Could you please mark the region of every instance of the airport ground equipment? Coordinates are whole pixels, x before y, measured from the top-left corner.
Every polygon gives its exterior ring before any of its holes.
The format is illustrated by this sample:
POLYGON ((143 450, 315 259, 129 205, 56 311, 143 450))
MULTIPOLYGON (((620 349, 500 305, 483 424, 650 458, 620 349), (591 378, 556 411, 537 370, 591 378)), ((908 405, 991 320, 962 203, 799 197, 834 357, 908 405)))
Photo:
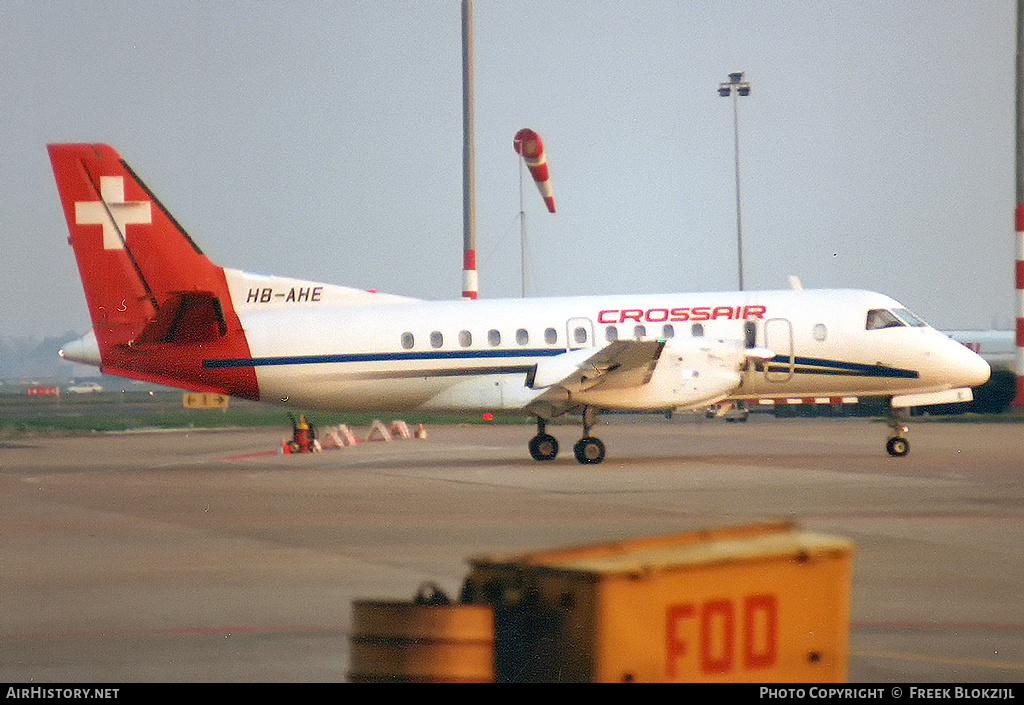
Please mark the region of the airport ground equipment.
POLYGON ((422 592, 410 603, 359 601, 353 606, 352 681, 639 682, 842 682, 847 676, 853 544, 842 539, 799 529, 785 521, 505 556, 473 557, 457 603, 438 591, 422 592))

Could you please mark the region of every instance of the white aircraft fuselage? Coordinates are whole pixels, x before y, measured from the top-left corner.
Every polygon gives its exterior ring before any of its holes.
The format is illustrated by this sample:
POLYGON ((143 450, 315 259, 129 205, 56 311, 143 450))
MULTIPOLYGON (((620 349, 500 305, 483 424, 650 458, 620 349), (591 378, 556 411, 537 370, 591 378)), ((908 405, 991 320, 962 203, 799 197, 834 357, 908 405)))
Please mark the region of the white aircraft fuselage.
POLYGON ((746 320, 755 326, 755 344, 774 353, 769 362, 746 366, 734 385, 694 399, 659 391, 658 378, 611 393, 580 390, 566 398, 564 412, 578 405, 623 410, 660 410, 694 408, 719 401, 810 396, 875 396, 934 392, 982 383, 988 377, 987 365, 966 348, 928 326, 902 325, 868 330, 865 323, 870 310, 903 310, 901 305, 885 295, 855 290, 792 290, 424 302, 368 293, 368 302, 353 303, 349 291, 323 284, 277 279, 268 286, 256 286, 244 273, 228 273, 232 299, 249 341, 251 358, 207 361, 207 365, 253 367, 262 399, 306 407, 346 411, 408 410, 459 411, 524 411, 544 396, 550 387, 530 383, 537 367, 543 367, 576 350, 594 351, 615 339, 675 342, 685 341, 689 349, 732 343, 731 350, 743 350, 746 320))
MULTIPOLYGON (((67 359, 99 365, 105 372, 201 391, 211 391, 295 407, 343 411, 517 412, 537 417, 539 430, 529 447, 538 461, 556 457, 557 442, 543 430, 545 421, 568 412, 583 415, 584 436, 575 448, 580 462, 601 462, 604 446, 588 432, 600 410, 664 411, 690 409, 749 399, 836 396, 882 396, 899 407, 969 398, 969 389, 988 380, 989 365, 969 349, 923 323, 896 301, 881 294, 855 290, 786 290, 446 301, 431 302, 294 279, 250 274, 213 265, 112 148, 102 145, 50 145, 51 158, 93 322, 93 332, 63 350, 67 359)), ((888 452, 902 456, 908 447, 894 415, 888 452)))

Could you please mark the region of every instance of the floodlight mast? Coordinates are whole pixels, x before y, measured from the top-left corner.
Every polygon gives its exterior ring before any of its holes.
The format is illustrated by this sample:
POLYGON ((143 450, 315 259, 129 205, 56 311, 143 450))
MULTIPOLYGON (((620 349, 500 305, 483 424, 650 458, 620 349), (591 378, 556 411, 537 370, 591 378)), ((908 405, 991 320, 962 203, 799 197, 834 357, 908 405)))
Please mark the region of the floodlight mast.
POLYGON ((734 134, 735 184, 736 194, 736 213, 738 274, 739 290, 744 291, 744 276, 742 238, 741 196, 738 128, 738 96, 749 96, 751 87, 750 83, 743 80, 744 72, 731 72, 729 76, 729 81, 720 83, 718 91, 720 96, 725 97, 733 96, 734 134))

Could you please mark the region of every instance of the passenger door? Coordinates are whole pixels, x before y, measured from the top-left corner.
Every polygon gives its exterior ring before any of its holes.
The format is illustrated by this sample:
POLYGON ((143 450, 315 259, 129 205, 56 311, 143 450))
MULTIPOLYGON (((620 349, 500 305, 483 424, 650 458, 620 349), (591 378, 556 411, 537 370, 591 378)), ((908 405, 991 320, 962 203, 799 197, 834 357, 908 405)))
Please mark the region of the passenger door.
POLYGON ((792 323, 787 319, 775 318, 766 320, 764 324, 764 343, 765 347, 775 353, 775 357, 765 364, 765 378, 767 382, 778 383, 787 382, 793 377, 795 364, 793 348, 793 336, 792 323))

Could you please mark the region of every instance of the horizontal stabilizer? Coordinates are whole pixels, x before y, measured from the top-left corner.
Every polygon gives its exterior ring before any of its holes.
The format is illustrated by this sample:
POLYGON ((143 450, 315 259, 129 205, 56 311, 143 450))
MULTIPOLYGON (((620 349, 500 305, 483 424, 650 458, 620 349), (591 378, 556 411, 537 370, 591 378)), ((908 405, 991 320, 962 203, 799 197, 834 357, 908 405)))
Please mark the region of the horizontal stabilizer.
POLYGON ((355 306, 390 303, 405 303, 416 301, 413 298, 336 285, 277 276, 260 275, 226 268, 224 272, 235 308, 251 307, 261 310, 276 306, 290 307, 315 305, 326 306, 355 306))

